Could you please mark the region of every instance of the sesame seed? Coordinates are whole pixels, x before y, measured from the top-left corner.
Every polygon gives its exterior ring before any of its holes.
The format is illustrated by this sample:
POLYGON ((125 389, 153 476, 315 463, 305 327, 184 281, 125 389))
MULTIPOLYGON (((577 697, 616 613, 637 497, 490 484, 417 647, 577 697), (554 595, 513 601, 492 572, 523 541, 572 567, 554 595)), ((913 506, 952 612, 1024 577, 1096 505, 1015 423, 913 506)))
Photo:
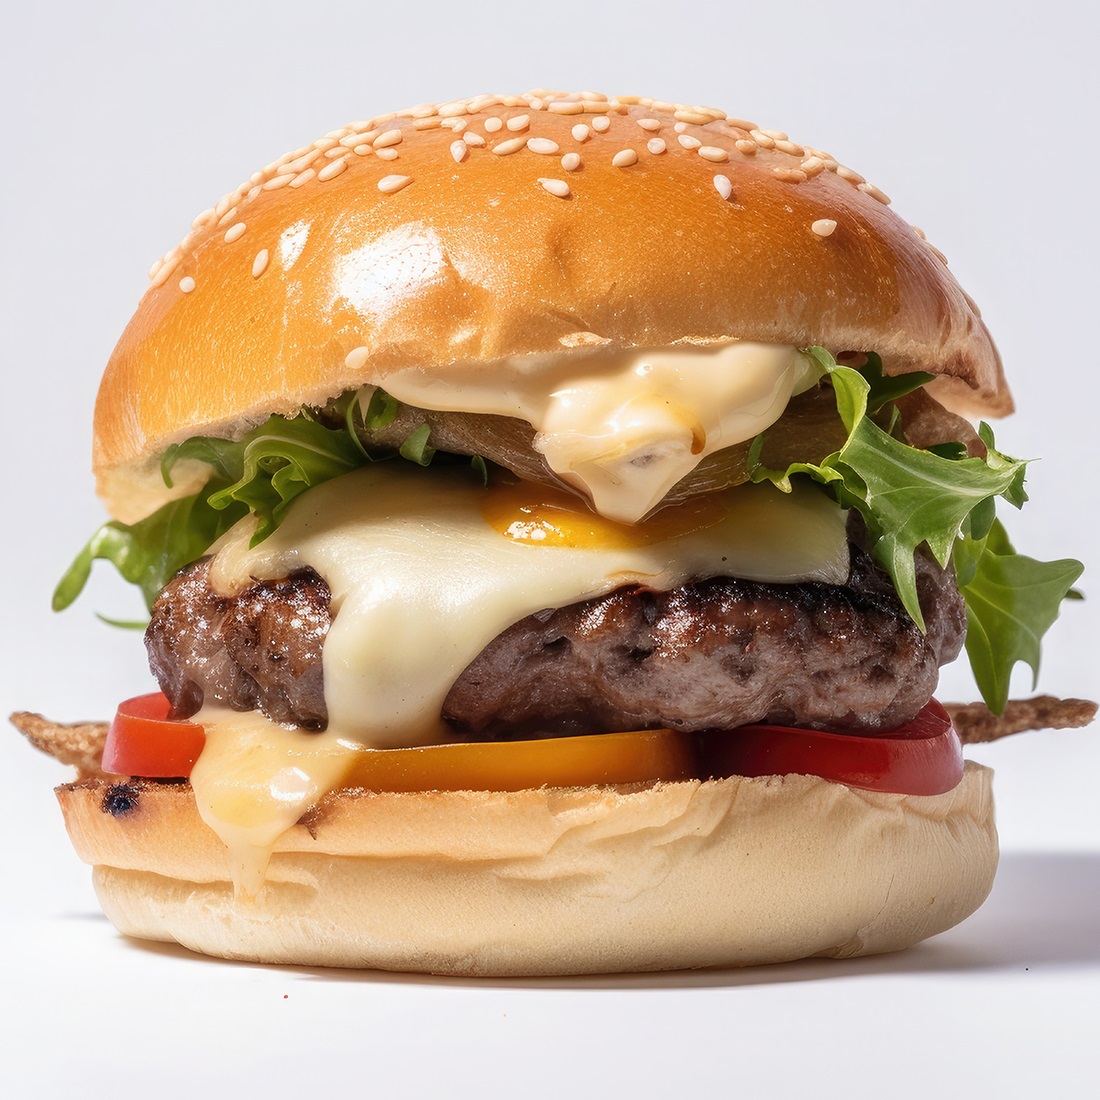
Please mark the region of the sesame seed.
POLYGON ((503 141, 492 147, 491 151, 495 154, 501 156, 513 153, 525 147, 527 141, 522 137, 518 137, 503 141))
POLYGON ((857 185, 859 190, 867 194, 878 201, 886 205, 890 205, 890 200, 888 196, 878 188, 872 184, 864 182, 857 185))
POLYGON ((866 181, 860 174, 843 165, 837 165, 836 172, 839 177, 857 185, 866 181))
POLYGON ((809 178, 806 173, 799 169, 789 168, 778 168, 773 168, 773 173, 780 179, 786 182, 804 182, 809 178))
POLYGON ((677 120, 688 123, 699 125, 704 125, 713 120, 710 115, 699 112, 685 109, 674 111, 674 116, 677 120))
POLYGON ((332 159, 346 155, 346 149, 341 146, 336 146, 324 151, 323 155, 326 159, 332 159))
POLYGON ((179 289, 184 293, 191 293, 195 288, 195 280, 190 276, 186 276, 179 281, 179 289))
POLYGON ((770 149, 775 147, 775 139, 763 131, 757 130, 751 130, 750 135, 759 147, 770 149))
POLYGON ((679 134, 681 134, 685 132, 687 128, 687 123, 680 121, 674 124, 674 131, 679 134))
POLYGON ((801 157, 806 153, 803 147, 784 138, 777 138, 775 141, 775 148, 780 151, 794 156, 801 157))
POLYGON ((163 258, 158 258, 151 266, 148 271, 148 278, 151 279, 155 278, 160 269, 165 262, 163 258))
POLYGON ((424 131, 439 128, 442 124, 442 120, 432 117, 418 119, 414 121, 414 129, 417 131, 424 131))
POLYGON ((911 227, 914 233, 923 241, 927 242, 927 238, 925 233, 920 227, 913 225, 911 227))
POLYGON ((700 146, 697 151, 700 156, 709 161, 719 163, 728 161, 729 155, 725 149, 711 146, 700 146))
POLYGON ((237 222, 228 229, 224 236, 225 243, 231 243, 239 238, 246 231, 246 224, 243 222, 237 222))
POLYGON ((539 178, 538 181, 547 192, 559 198, 567 198, 570 194, 570 187, 566 181, 552 178, 539 178))
POLYGON ((468 155, 469 151, 469 147, 463 140, 456 140, 450 144, 450 152, 456 163, 461 163, 468 155))
POLYGON ((370 357, 370 349, 364 346, 360 346, 352 350, 345 358, 345 366, 352 370, 360 370, 365 366, 370 357))
POLYGON ((498 131, 502 128, 503 124, 502 120, 498 117, 492 116, 485 120, 484 127, 487 132, 494 133, 498 131))
POLYGON ((465 118, 457 117, 446 118, 441 120, 440 125, 450 130, 454 133, 458 134, 464 131, 467 127, 467 122, 465 118))
POLYGON ((345 156, 337 160, 332 161, 321 169, 317 174, 318 181, 324 182, 333 178, 338 175, 346 169, 349 157, 345 156))
POLYGON ((691 150, 697 149, 701 147, 702 143, 698 138, 685 134, 681 134, 678 138, 679 144, 685 148, 691 150))
POLYGON ((622 168, 634 165, 638 160, 638 155, 633 149, 624 149, 615 154, 612 160, 613 166, 622 168))
POLYGON ((318 150, 324 150, 331 147, 337 143, 335 139, 330 137, 323 137, 313 143, 313 147, 318 150))
POLYGON ((399 154, 397 149, 392 147, 384 147, 386 148, 377 149, 376 154, 380 160, 396 160, 399 154))
POLYGON ((663 138, 656 137, 647 140, 647 148, 650 153, 655 154, 663 154, 667 147, 663 138))
POLYGON ((561 158, 561 165, 564 170, 572 172, 578 170, 581 166, 581 157, 576 152, 572 152, 565 155, 561 158))
POLYGON ((811 177, 816 175, 825 169, 826 165, 824 160, 817 156, 809 156, 800 163, 801 170, 805 172, 811 177))
POLYGON ((660 120, 653 118, 642 118, 637 120, 637 124, 644 130, 652 132, 659 130, 661 126, 660 120))
POLYGON ((556 155, 559 151, 559 147, 557 143, 549 139, 543 138, 529 138, 526 144, 529 150, 535 153, 543 155, 556 155))
POLYGON ((818 219, 813 222, 810 227, 812 232, 816 235, 823 238, 831 235, 836 229, 838 223, 832 219, 818 219))
POLYGON ((412 182, 411 177, 399 175, 387 175, 378 181, 378 189, 382 192, 387 194, 394 193, 402 189, 412 182))
POLYGON ((387 148, 401 143, 402 139, 402 130, 394 128, 384 132, 374 139, 373 144, 376 149, 387 148))
POLYGON ((483 136, 467 129, 462 136, 462 140, 468 145, 474 147, 484 147, 486 143, 483 136))
POLYGON ((365 156, 373 154, 374 150, 372 145, 368 144, 361 144, 356 146, 355 146, 353 151, 356 155, 365 156))
POLYGON ((437 113, 443 118, 459 116, 467 113, 467 107, 465 103, 457 101, 451 103, 445 104, 440 107, 437 113))
POLYGON ((296 174, 311 166, 321 154, 322 151, 310 148, 307 152, 283 166, 283 171, 296 174))
POLYGON ((269 255, 268 250, 264 249, 258 252, 254 260, 252 267, 252 275, 257 278, 262 275, 268 265, 269 259, 269 255))
POLYGON ((513 132, 517 132, 522 131, 528 128, 530 120, 529 115, 523 114, 508 119, 506 124, 508 129, 513 132))
POLYGON ((605 114, 592 119, 591 128, 599 133, 606 132, 610 126, 610 119, 605 114))
POLYGON ((573 115, 583 113, 584 109, 584 103, 579 101, 575 101, 556 100, 548 103, 547 108, 550 112, 565 115, 573 115))
POLYGON ((728 177, 718 173, 714 178, 714 185, 723 200, 729 200, 732 194, 732 184, 728 177))
POLYGON ((763 129, 762 132, 776 141, 784 141, 788 140, 788 134, 780 130, 772 129, 763 129))
POLYGON ((156 275, 152 279, 150 284, 154 287, 159 287, 167 280, 178 265, 178 259, 174 258, 170 259, 166 258, 156 275))
POLYGON ((202 212, 193 219, 191 229, 198 229, 206 225, 217 218, 214 209, 210 208, 202 212))
POLYGON ((235 205, 225 210, 220 217, 218 223, 219 227, 231 222, 235 219, 238 209, 235 205))
POLYGON ((744 155, 751 156, 756 155, 757 147, 756 143, 748 139, 741 139, 735 142, 735 148, 744 155))
POLYGON ((297 173, 292 172, 279 175, 269 180, 263 185, 263 189, 268 191, 278 189, 289 183, 297 173))
POLYGON ((215 215, 219 218, 223 216, 232 204, 231 196, 227 195, 218 201, 214 208, 215 215))
POLYGON ((588 139, 590 132, 590 127, 582 122, 573 126, 571 132, 574 139, 579 142, 584 142, 588 139))
POLYGON ((297 188, 308 182, 316 176, 316 170, 309 168, 297 175, 291 182, 289 186, 292 188, 297 188))

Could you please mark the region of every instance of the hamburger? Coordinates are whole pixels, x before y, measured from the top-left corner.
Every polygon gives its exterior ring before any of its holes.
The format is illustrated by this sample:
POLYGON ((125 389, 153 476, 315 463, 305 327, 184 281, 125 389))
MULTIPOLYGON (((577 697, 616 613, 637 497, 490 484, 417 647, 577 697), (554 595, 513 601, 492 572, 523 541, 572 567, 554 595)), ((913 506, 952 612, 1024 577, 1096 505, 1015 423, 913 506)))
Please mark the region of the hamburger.
POLYGON ((17 715, 32 739, 79 766, 80 778, 57 791, 68 828, 107 914, 122 932, 230 958, 479 975, 563 974, 742 964, 898 950, 954 925, 978 907, 991 886, 997 855, 988 769, 964 761, 953 716, 933 698, 939 668, 967 648, 984 701, 980 728, 1087 721, 1088 705, 1051 702, 1006 711, 1008 674, 1019 659, 1030 663, 1082 567, 1017 555, 994 514, 998 503, 1023 504, 1025 467, 968 420, 1012 411, 1000 359, 977 309, 923 235, 894 214, 884 193, 826 153, 717 110, 638 98, 540 92, 433 104, 355 123, 280 157, 198 217, 186 239, 151 268, 151 284, 108 364, 96 403, 94 461, 98 489, 111 514, 58 585, 56 608, 76 599, 96 559, 109 559, 149 603, 146 643, 158 690, 120 705, 113 723, 66 726, 17 715))

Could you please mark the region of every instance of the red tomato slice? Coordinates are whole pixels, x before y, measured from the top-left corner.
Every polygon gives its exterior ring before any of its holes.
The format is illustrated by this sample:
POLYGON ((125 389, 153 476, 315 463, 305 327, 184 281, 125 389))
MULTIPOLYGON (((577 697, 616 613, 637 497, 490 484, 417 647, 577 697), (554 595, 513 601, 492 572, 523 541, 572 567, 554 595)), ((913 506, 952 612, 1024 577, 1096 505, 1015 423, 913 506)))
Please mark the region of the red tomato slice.
MULTIPOLYGON (((953 789, 962 778, 963 750, 946 710, 933 699, 909 724, 882 734, 842 734, 786 727, 758 725, 700 735, 701 759, 696 764, 687 743, 691 736, 662 731, 516 742, 462 744, 390 751, 366 750, 353 769, 354 783, 385 790, 453 789, 455 781, 466 788, 514 790, 529 786, 631 782, 646 778, 682 779, 694 774, 713 777, 808 774, 862 789, 920 795, 940 794, 953 789)), ((158 691, 120 704, 106 739, 102 768, 108 773, 153 778, 187 778, 206 741, 202 725, 168 719, 169 701, 158 691)))
POLYGON ((103 755, 103 770, 111 774, 154 778, 185 778, 190 776, 193 766, 205 744, 205 734, 201 725, 168 719, 169 703, 163 693, 155 692, 128 700, 120 704, 108 732, 103 755))
POLYGON ((910 723, 884 733, 845 734, 767 725, 744 726, 730 731, 717 731, 703 735, 703 773, 716 777, 742 775, 750 777, 795 774, 813 775, 860 789, 918 795, 934 795, 950 791, 961 781, 964 763, 961 744, 946 709, 932 699, 910 723))

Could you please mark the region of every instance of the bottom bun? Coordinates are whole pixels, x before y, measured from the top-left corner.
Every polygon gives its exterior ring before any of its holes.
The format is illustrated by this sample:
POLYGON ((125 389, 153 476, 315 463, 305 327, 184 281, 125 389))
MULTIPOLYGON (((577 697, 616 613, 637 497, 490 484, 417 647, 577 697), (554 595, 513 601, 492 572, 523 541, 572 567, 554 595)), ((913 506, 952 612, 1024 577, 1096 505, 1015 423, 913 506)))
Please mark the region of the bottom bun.
POLYGON ((116 785, 94 780, 57 789, 69 832, 82 859, 94 866, 95 887, 108 918, 127 936, 176 942, 207 955, 260 962, 371 968, 470 976, 538 976, 747 965, 819 956, 844 957, 900 950, 953 926, 978 908, 991 887, 998 856, 989 769, 968 762, 961 785, 944 795, 914 796, 868 792, 805 776, 690 781, 623 788, 393 794, 344 789, 330 795, 277 842, 264 887, 256 900, 235 900, 226 849, 201 820, 188 785, 150 782, 116 785))

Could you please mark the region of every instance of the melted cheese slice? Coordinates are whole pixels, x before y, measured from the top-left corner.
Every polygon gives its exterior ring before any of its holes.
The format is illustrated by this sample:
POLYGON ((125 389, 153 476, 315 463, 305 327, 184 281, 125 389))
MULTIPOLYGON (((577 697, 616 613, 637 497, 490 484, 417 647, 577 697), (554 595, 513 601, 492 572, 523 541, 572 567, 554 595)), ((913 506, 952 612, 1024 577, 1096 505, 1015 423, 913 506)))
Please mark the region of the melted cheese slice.
POLYGON ((360 747, 340 737, 333 728, 319 734, 280 726, 255 713, 233 711, 225 707, 206 706, 193 718, 205 729, 206 743, 192 771, 191 782, 200 816, 227 847, 230 871, 238 897, 254 897, 260 892, 274 843, 329 791, 340 786, 360 747))
POLYGON ((813 488, 785 495, 768 486, 742 486, 707 498, 705 515, 696 507, 666 509, 658 514, 659 538, 646 523, 633 528, 617 526, 618 544, 602 545, 591 534, 594 517, 554 507, 555 534, 531 520, 530 501, 522 495, 509 504, 510 487, 484 489, 465 469, 422 470, 396 461, 369 466, 316 487, 298 499, 274 535, 250 550, 250 524, 240 524, 218 547, 210 578, 219 591, 237 591, 254 579, 272 579, 309 565, 331 586, 334 619, 323 648, 325 694, 331 727, 366 746, 395 747, 434 743, 442 738, 441 706, 453 682, 485 646, 509 626, 532 613, 592 598, 633 583, 666 590, 692 580, 722 574, 769 582, 821 581, 843 583, 849 564, 843 511, 813 488), (682 533, 675 527, 677 514, 684 516, 682 533), (512 508, 516 523, 506 522, 512 508))
POLYGON ((202 817, 226 844, 238 898, 259 893, 274 842, 328 791, 340 786, 361 747, 385 748, 437 743, 442 738, 441 707, 453 682, 486 645, 509 625, 539 610, 575 603, 635 582, 663 590, 708 576, 729 575, 769 582, 845 582, 849 566, 844 512, 812 487, 786 496, 770 486, 742 486, 661 511, 649 522, 628 527, 583 510, 559 491, 525 484, 483 487, 463 468, 421 470, 395 461, 366 467, 312 489, 297 500, 277 532, 255 548, 248 547, 252 524, 243 521, 217 545, 210 581, 225 593, 311 565, 331 587, 334 618, 323 648, 325 696, 331 723, 323 734, 284 728, 257 715, 207 707, 194 719, 205 726, 208 740, 190 778, 202 817))
POLYGON ((535 447, 563 480, 586 494, 599 514, 626 523, 638 522, 656 507, 674 485, 712 453, 752 438, 779 419, 792 395, 811 387, 822 373, 816 363, 793 346, 734 341, 708 346, 681 345, 647 350, 574 352, 558 359, 534 356, 495 365, 494 369, 450 367, 445 375, 412 368, 386 375, 381 384, 397 400, 426 409, 498 414, 527 420, 536 430, 535 447))

